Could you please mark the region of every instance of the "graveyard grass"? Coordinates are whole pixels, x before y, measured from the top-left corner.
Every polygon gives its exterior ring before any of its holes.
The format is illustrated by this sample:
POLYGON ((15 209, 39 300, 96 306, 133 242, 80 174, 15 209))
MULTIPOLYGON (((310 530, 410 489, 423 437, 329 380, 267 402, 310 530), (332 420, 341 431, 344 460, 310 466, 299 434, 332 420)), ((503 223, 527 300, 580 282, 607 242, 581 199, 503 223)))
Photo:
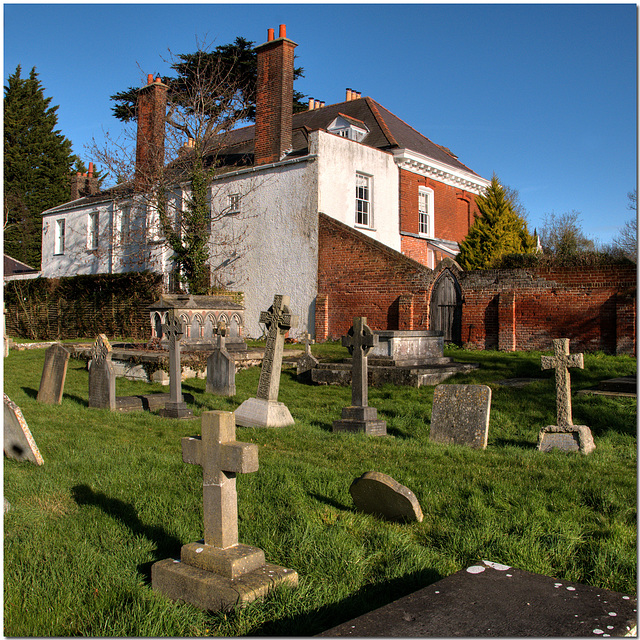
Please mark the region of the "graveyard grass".
MULTIPOLYGON (((44 459, 44 467, 4 459, 4 492, 12 507, 4 517, 4 633, 8 636, 160 636, 313 635, 485 559, 528 571, 636 595, 636 399, 574 394, 603 379, 636 374, 635 358, 585 354, 585 370, 571 370, 574 423, 589 425, 598 448, 590 455, 535 451, 539 429, 556 421, 553 371, 540 371, 540 352, 510 353, 447 350, 459 361, 480 362, 480 370, 453 378, 449 382, 490 384, 493 393, 487 450, 429 443, 429 426, 434 387, 415 388, 387 386, 369 390, 370 403, 387 423, 389 437, 331 433, 331 425, 351 399, 351 388, 306 386, 295 381, 295 369, 283 369, 279 398, 288 406, 297 424, 283 429, 237 428, 237 440, 259 444, 260 471, 238 476, 239 540, 263 549, 268 561, 298 571, 298 589, 280 588, 269 598, 228 613, 206 613, 186 604, 173 603, 150 589, 150 565, 157 560, 178 556, 181 545, 202 539, 201 468, 181 462, 181 437, 199 433, 199 422, 164 419, 149 413, 118 414, 88 407, 88 375, 84 361, 70 359, 62 405, 49 406, 36 403, 45 350, 11 352, 4 362, 5 393, 20 406, 44 459), (415 492, 425 517, 422 523, 396 524, 355 512, 348 488, 355 478, 372 469, 389 475, 415 492), (496 381, 513 377, 538 379, 522 389, 496 385, 496 381)), ((204 379, 184 381, 183 391, 193 394, 195 415, 207 410, 233 410, 257 390, 259 367, 237 373, 237 396, 227 399, 204 394, 204 379)), ((169 391, 166 387, 117 379, 118 396, 169 391)), ((315 356, 342 357, 347 352, 335 343, 311 347, 315 356)))

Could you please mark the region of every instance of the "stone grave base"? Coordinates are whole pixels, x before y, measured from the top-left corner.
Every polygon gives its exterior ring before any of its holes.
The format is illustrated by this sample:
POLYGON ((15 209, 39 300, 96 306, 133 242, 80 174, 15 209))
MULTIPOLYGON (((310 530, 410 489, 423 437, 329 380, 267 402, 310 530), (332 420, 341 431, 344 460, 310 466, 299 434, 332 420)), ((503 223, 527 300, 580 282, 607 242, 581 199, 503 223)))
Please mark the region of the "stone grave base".
POLYGON ((224 549, 215 547, 199 542, 182 546, 180 561, 169 558, 152 564, 152 588, 171 599, 187 602, 201 609, 212 611, 228 610, 266 596, 271 589, 282 583, 294 587, 298 584, 298 575, 296 571, 265 562, 264 552, 260 549, 244 545, 237 545, 224 549))
POLYGON ((160 416, 167 418, 182 419, 193 418, 193 412, 188 407, 185 402, 173 402, 167 401, 163 409, 158 412, 160 416))
POLYGON ((366 406, 368 407, 349 406, 342 409, 342 420, 333 421, 332 432, 352 432, 354 433, 363 432, 368 435, 373 435, 378 436, 387 435, 386 422, 377 418, 377 408, 366 406))
POLYGON ((487 637, 597 637, 635 635, 637 626, 637 599, 619 593, 528 572, 484 560, 477 565, 467 568, 396 601, 318 634, 325 637, 487 637))
POLYGON ((596 448, 591 431, 588 426, 580 425, 569 425, 560 427, 551 425, 543 428, 539 433, 537 449, 544 452, 554 449, 559 449, 572 452, 579 452, 583 454, 589 454, 596 448))
POLYGON ((294 421, 289 410, 283 403, 256 398, 250 398, 245 401, 236 409, 235 414, 236 425, 247 427, 267 427, 278 428, 293 425, 294 421))
POLYGON ((601 381, 596 388, 578 390, 577 395, 602 395, 610 397, 637 397, 637 378, 632 376, 627 376, 601 381))
MULTIPOLYGON (((158 411, 165 408, 165 406, 169 400, 169 395, 164 393, 157 393, 155 394, 132 396, 122 396, 116 397, 116 411, 122 412, 143 411, 158 411)), ((183 398, 185 402, 193 403, 194 399, 191 394, 183 393, 183 398)))

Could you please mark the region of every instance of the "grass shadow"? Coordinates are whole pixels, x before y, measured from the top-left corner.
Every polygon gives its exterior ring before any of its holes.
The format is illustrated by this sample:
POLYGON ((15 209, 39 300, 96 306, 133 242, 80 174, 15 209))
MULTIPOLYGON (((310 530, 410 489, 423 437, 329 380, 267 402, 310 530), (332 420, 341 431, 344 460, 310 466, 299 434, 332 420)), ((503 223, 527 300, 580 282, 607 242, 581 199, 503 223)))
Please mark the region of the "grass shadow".
POLYGON ((313 636, 386 605, 434 583, 444 577, 437 571, 432 569, 425 569, 378 584, 367 585, 351 596, 339 602, 323 606, 317 609, 299 614, 267 622, 251 629, 247 635, 254 636, 313 636))
POLYGON ((155 560, 136 566, 148 585, 151 581, 151 565, 156 561, 168 557, 178 557, 183 543, 177 538, 167 533, 165 529, 160 526, 146 525, 140 521, 137 513, 131 504, 116 498, 111 498, 104 493, 95 491, 87 485, 75 485, 71 490, 74 501, 80 506, 88 505, 100 508, 104 513, 117 520, 129 528, 134 535, 142 535, 155 544, 155 560))
POLYGON ((25 386, 21 387, 22 391, 29 397, 33 399, 37 399, 38 391, 38 390, 28 387, 23 387, 25 386))
MULTIPOLYGON (((88 407, 88 400, 79 396, 69 393, 63 392, 63 399, 67 399, 73 401, 81 406, 88 407)), ((24 393, 32 399, 37 400, 38 393, 39 391, 30 387, 24 387, 20 387, 24 393)))
POLYGON ((309 496, 317 500, 322 503, 335 508, 342 511, 355 512, 355 509, 333 499, 315 492, 309 492, 309 496))

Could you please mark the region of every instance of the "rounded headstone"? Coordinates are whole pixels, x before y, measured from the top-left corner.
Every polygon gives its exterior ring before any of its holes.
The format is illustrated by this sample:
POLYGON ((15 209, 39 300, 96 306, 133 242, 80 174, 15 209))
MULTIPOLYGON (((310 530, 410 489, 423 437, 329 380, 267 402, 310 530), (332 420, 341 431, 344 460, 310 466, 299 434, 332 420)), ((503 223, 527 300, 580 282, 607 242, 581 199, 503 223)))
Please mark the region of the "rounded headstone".
POLYGON ((417 499, 413 492, 386 474, 370 470, 354 480, 349 489, 357 510, 384 518, 389 520, 406 522, 413 521, 421 522, 423 518, 422 511, 417 499))

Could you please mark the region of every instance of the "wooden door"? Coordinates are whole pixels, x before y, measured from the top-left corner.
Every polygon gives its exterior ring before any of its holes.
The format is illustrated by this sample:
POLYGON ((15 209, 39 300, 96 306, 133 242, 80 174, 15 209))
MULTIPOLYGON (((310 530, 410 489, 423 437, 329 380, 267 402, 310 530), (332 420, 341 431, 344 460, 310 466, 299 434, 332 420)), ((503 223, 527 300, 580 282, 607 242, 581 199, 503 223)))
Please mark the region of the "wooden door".
POLYGON ((461 291, 458 283, 454 275, 449 269, 445 269, 438 278, 433 288, 430 306, 430 330, 443 331, 445 342, 452 342, 459 344, 461 340, 461 314, 462 310, 461 291))

